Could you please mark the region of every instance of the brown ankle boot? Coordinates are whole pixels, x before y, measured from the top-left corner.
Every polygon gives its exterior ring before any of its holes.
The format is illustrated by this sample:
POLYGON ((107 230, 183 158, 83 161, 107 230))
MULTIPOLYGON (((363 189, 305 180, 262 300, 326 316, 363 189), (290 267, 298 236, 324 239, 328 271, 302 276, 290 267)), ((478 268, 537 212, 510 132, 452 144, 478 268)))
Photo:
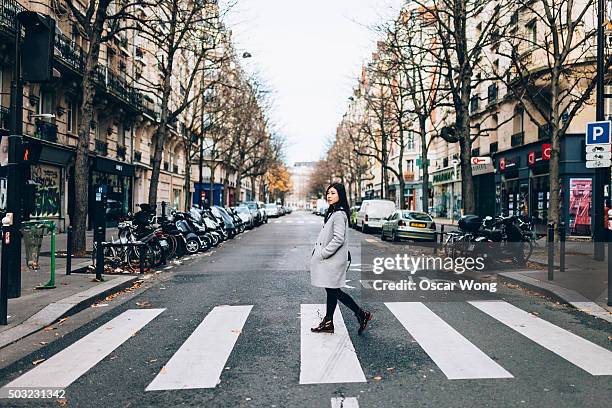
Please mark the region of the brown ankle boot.
POLYGON ((331 320, 325 320, 325 319, 316 327, 311 328, 311 331, 317 333, 334 333, 334 328, 333 321, 331 320))

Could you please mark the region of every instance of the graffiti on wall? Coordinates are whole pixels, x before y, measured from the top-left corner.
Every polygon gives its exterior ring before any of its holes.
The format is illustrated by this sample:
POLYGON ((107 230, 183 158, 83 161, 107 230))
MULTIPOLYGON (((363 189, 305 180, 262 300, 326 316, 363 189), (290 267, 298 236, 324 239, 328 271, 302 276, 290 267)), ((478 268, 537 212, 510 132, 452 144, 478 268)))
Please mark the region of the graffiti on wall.
POLYGON ((61 169, 53 166, 41 164, 32 167, 32 180, 38 184, 37 189, 35 211, 32 216, 40 218, 53 217, 60 217, 61 195, 61 169))

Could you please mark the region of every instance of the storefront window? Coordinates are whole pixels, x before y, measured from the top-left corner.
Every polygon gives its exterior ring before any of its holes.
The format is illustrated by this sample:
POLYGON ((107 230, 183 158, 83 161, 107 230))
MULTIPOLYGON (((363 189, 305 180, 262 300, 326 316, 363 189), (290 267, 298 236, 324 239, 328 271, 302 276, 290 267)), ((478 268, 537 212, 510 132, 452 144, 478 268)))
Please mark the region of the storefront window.
POLYGON ((546 224, 547 218, 547 213, 550 193, 549 192, 549 175, 541 175, 536 177, 532 177, 530 180, 530 202, 529 215, 535 218, 536 224, 546 224))
POLYGON ((516 213, 520 205, 519 179, 510 179, 508 180, 503 180, 502 183, 501 199, 502 201, 502 214, 507 215, 511 215, 516 213))
POLYGON ((570 193, 569 202, 570 234, 576 235, 591 236, 591 206, 592 180, 589 178, 585 179, 571 178, 569 192, 570 193))

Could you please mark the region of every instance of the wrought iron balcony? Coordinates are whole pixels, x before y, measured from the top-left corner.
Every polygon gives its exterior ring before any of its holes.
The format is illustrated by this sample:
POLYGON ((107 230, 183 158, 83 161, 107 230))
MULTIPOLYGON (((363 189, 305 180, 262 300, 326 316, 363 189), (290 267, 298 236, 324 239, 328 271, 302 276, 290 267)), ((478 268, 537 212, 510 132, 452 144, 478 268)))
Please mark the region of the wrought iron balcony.
POLYGON ((490 84, 488 88, 488 104, 490 104, 496 102, 498 97, 498 89, 497 84, 490 84))
POLYGON ((55 143, 57 143, 57 126, 53 123, 42 121, 37 121, 36 126, 35 137, 39 138, 39 139, 55 143))
POLYGON ((107 156, 108 154, 108 143, 97 139, 95 141, 95 149, 96 153, 102 156, 107 156))
POLYGON ((15 0, 0 0, 0 31, 3 31, 12 34, 15 32, 17 23, 17 14, 22 11, 25 11, 25 8, 15 0))
POLYGON ((58 33, 57 32, 55 46, 56 51, 55 56, 60 59, 72 68, 79 72, 83 72, 85 65, 85 56, 82 48, 69 38, 62 34, 58 33))
POLYGON ((515 147, 520 146, 524 144, 524 132, 520 132, 513 134, 511 137, 511 147, 515 147))
POLYGON ((3 129, 8 130, 9 128, 10 116, 10 112, 9 108, 4 107, 0 105, 0 129, 3 129))

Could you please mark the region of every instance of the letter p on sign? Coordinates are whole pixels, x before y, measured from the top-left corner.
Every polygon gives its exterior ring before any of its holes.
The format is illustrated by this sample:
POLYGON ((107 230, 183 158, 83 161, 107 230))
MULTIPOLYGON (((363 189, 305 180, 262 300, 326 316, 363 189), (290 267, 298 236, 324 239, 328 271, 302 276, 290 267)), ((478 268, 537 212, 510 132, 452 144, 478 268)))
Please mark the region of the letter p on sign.
POLYGON ((611 122, 609 121, 603 121, 601 122, 592 122, 587 124, 586 135, 586 145, 605 144, 610 144, 611 122))

